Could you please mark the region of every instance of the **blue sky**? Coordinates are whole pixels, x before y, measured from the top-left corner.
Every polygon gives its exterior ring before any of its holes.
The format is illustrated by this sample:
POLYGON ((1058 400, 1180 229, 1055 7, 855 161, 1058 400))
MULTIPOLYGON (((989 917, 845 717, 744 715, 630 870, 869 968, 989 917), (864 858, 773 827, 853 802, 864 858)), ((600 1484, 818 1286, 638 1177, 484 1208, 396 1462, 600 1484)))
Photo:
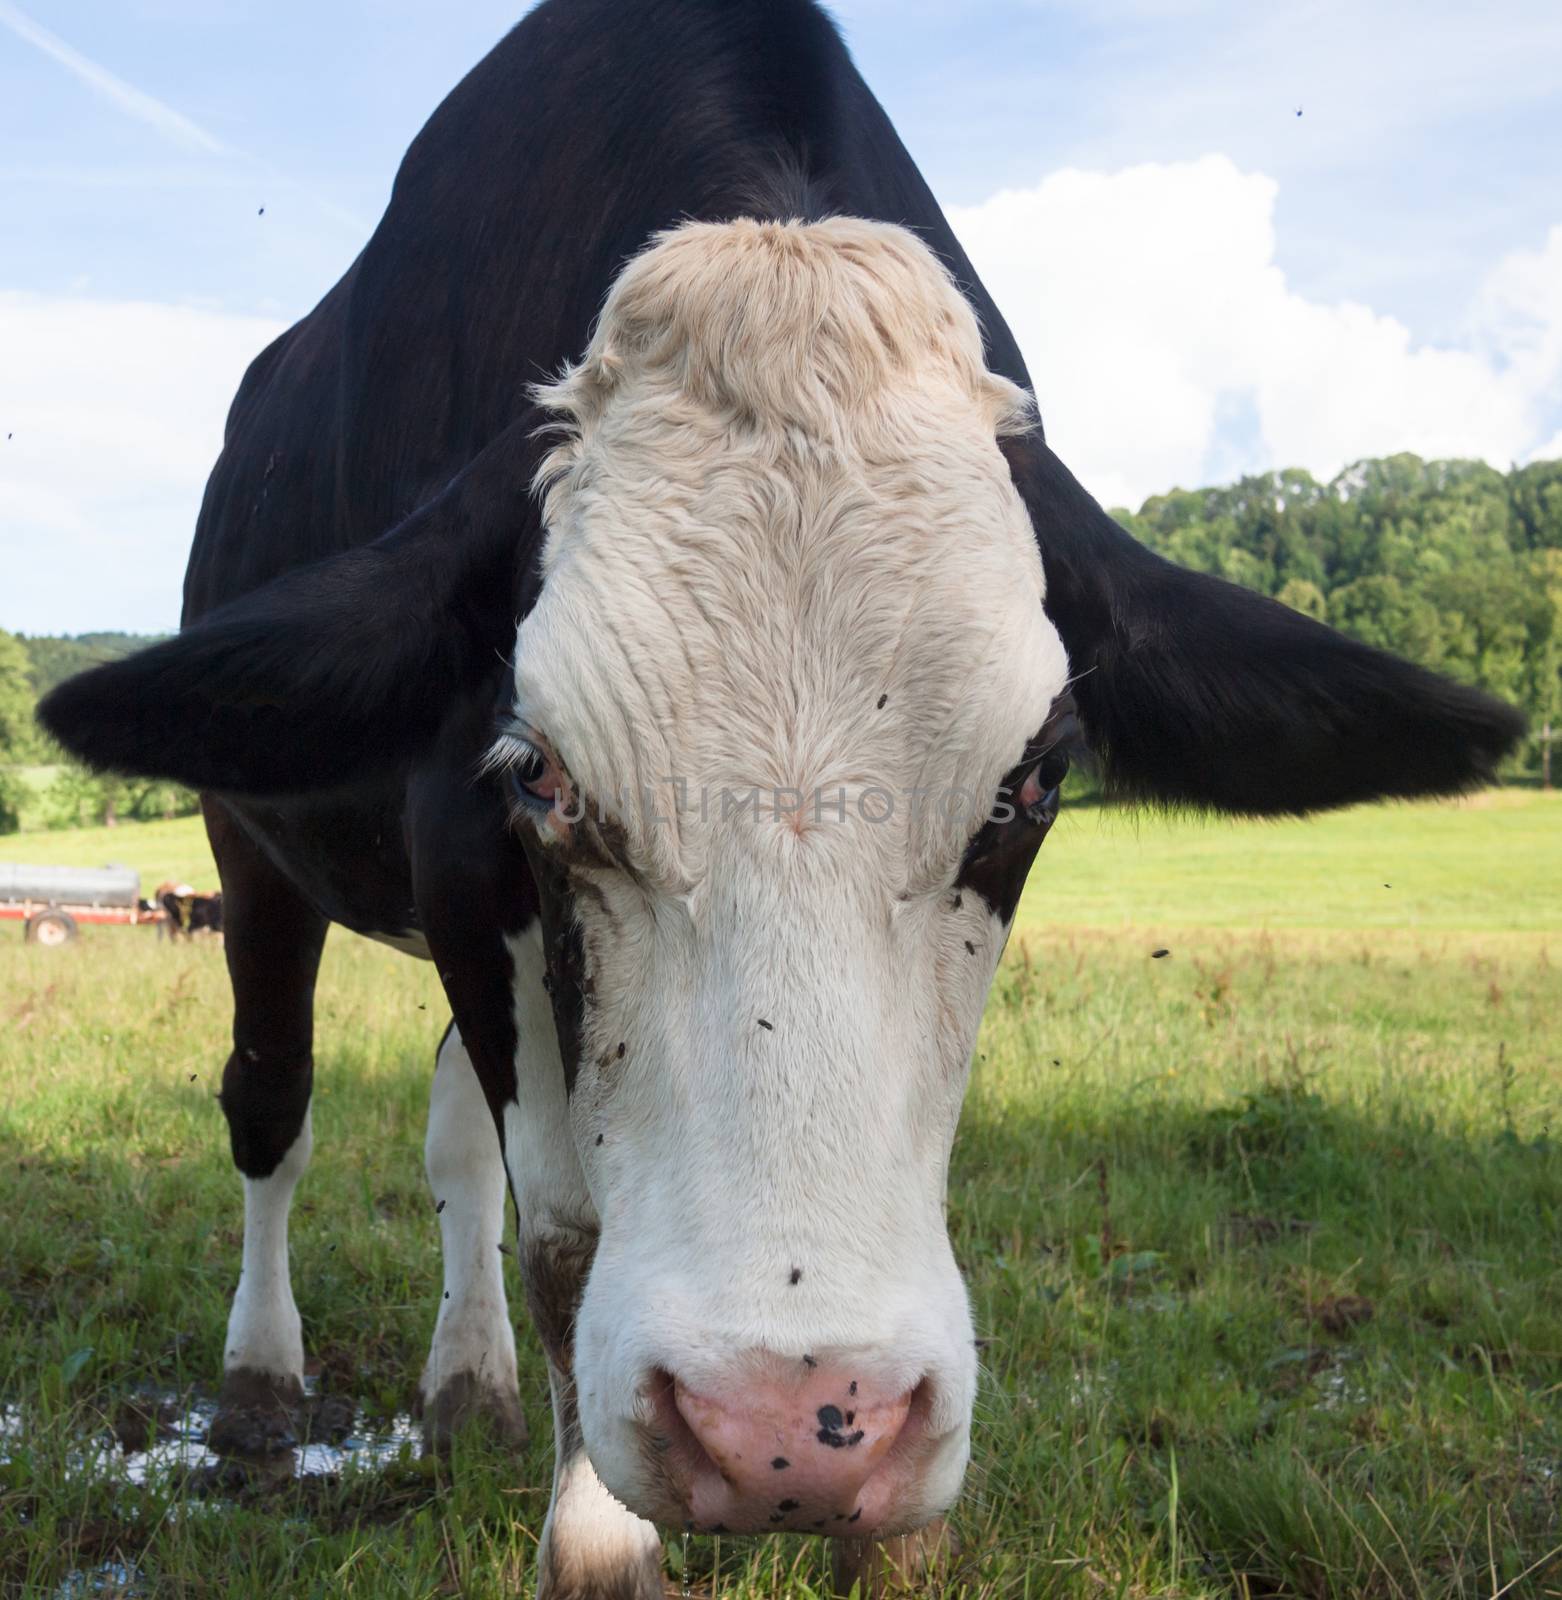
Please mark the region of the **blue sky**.
MULTIPOLYGON (((843 0, 835 8, 861 66, 962 234, 1027 352, 1051 438, 1109 504, 1262 467, 1299 464, 1328 475, 1356 456, 1399 448, 1512 462, 1562 449, 1562 6, 1517 0, 1485 6, 1324 1, 1269 7, 1189 0, 981 1, 843 0)), ((517 4, 264 0, 0 0, 0 436, 0 602, 0 626, 29 631, 173 625, 184 555, 228 400, 249 356, 329 289, 373 227, 406 144, 445 92, 518 18, 517 4)))

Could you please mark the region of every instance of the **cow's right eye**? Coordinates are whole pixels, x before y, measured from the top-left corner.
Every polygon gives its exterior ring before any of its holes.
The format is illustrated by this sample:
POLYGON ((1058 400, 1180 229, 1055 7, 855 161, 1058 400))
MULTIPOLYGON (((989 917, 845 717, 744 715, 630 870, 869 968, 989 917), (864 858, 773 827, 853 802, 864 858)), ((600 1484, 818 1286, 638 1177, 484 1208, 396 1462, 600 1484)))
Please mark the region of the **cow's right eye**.
POLYGON ((506 769, 511 782, 529 790, 542 782, 546 775, 548 766, 547 759, 543 752, 534 746, 527 745, 522 753, 518 753, 514 763, 506 769))
POLYGON ((559 764, 541 744, 526 732, 511 728, 502 733, 490 752, 488 762, 490 769, 497 772, 507 797, 518 811, 543 812, 552 809, 567 790, 567 781, 559 764))
POLYGON ((1030 822, 1045 822, 1050 826, 1057 813, 1059 792, 1070 766, 1067 753, 1059 748, 1046 753, 1017 786, 1006 791, 1013 794, 1015 808, 1030 822))

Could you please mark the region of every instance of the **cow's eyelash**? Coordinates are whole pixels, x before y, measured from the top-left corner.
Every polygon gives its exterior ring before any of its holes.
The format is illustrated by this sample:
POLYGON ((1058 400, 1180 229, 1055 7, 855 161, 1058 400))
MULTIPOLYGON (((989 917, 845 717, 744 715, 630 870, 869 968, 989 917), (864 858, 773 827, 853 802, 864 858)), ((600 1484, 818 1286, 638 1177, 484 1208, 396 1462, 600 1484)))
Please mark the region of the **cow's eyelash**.
POLYGON ((502 774, 540 758, 547 761, 546 752, 519 727, 502 728, 484 756, 481 765, 483 774, 502 774))

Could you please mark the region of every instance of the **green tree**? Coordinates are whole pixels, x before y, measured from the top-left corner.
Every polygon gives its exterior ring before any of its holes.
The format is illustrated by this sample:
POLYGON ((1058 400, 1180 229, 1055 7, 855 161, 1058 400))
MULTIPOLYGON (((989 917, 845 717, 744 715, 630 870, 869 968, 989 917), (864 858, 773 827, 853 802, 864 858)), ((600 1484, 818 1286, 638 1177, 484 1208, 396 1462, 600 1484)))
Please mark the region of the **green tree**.
MULTIPOLYGON (((1528 648, 1526 665, 1529 677, 1523 702, 1531 718, 1534 764, 1539 765, 1539 736, 1548 723, 1554 735, 1562 728, 1562 544, 1538 549, 1530 556, 1526 565, 1529 584, 1539 603, 1537 610, 1544 618, 1544 628, 1532 634, 1528 648)), ((1562 473, 1557 482, 1562 486, 1562 473)))
POLYGON ((0 631, 0 763, 14 763, 27 759, 34 751, 33 711, 35 703, 28 654, 22 642, 11 634, 0 631))
POLYGON ((1562 548, 1562 460, 1537 461, 1509 474, 1509 497, 1517 541, 1532 550, 1562 548))
POLYGON ((145 821, 192 814, 199 809, 198 795, 182 786, 155 779, 127 778, 111 773, 94 773, 74 762, 66 763, 47 789, 44 799, 45 826, 54 830, 96 825, 113 826, 122 820, 145 821))
MULTIPOLYGON (((1427 460, 1403 453, 1354 463, 1325 485, 1299 469, 1252 475, 1230 486, 1176 491, 1152 497, 1123 522, 1135 536, 1170 560, 1250 587, 1371 643, 1510 699, 1537 725, 1562 719, 1562 461, 1536 462, 1505 475, 1479 460, 1427 460)), ((1520 767, 1538 768, 1538 745, 1517 759, 1520 767)))
POLYGON ((1304 578, 1294 577, 1283 584, 1275 597, 1282 603, 1314 620, 1322 622, 1327 620, 1327 600, 1321 588, 1315 583, 1304 578))
POLYGON ((1331 623, 1371 646, 1404 655, 1426 666, 1441 670, 1445 653, 1445 620, 1427 600, 1394 576, 1384 574, 1360 578, 1333 591, 1327 598, 1331 623))
POLYGON ((0 834, 11 833, 19 827, 26 792, 18 767, 31 758, 36 747, 33 714, 35 702, 27 653, 21 641, 8 633, 0 630, 0 834))
POLYGON ((14 833, 20 828, 22 807, 25 795, 21 777, 12 769, 0 767, 0 835, 14 833))

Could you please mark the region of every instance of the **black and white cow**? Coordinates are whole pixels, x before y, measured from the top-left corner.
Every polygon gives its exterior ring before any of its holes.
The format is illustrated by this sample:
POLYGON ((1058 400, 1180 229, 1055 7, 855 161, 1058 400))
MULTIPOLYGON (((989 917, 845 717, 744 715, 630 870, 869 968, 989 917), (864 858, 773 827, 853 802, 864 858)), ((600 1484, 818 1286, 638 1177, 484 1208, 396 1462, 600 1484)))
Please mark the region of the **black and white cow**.
POLYGON ((946 1169, 976 1028, 1023 881, 1053 816, 1070 745, 1087 745, 1117 794, 1258 815, 1463 788, 1486 779, 1519 730, 1509 709, 1137 547, 1047 450, 1016 346, 910 159, 813 0, 545 0, 456 89, 412 145, 374 238, 317 309, 257 357, 238 394, 196 531, 179 637, 56 689, 41 714, 63 743, 101 766, 163 774, 200 787, 222 878, 236 1021, 222 1097, 246 1197, 243 1269, 227 1334, 226 1410, 295 1404, 305 1359, 286 1260, 288 1203, 311 1153, 312 987, 330 921, 433 958, 455 1017, 435 1069, 426 1159, 445 1244, 445 1297, 420 1391, 434 1441, 475 1410, 523 1430, 498 1251, 506 1185, 516 1201, 526 1295, 551 1366, 558 1463, 540 1562, 548 1596, 659 1594, 654 1526, 892 1534, 926 1523, 954 1501, 967 1459, 976 1370, 968 1305, 942 1218, 946 1169))

